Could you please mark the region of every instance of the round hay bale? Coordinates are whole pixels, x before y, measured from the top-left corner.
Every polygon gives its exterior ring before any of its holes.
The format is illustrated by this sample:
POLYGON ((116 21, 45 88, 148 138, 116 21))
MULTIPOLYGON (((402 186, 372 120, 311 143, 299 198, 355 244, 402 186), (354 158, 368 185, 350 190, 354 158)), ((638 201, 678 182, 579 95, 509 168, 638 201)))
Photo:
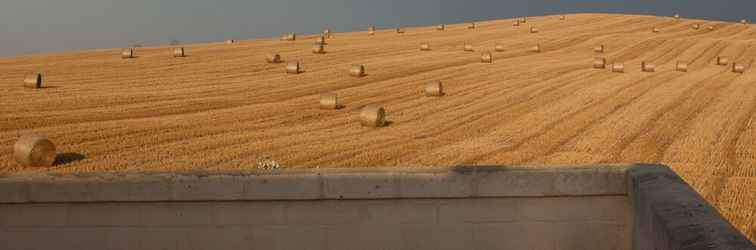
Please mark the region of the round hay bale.
POLYGON ((604 69, 606 66, 606 59, 602 57, 599 57, 594 59, 593 68, 600 69, 604 69))
POLYGON ((599 53, 604 53, 604 49, 605 49, 604 45, 599 45, 601 46, 598 46, 594 48, 594 52, 599 53))
POLYGON ((302 72, 302 67, 300 63, 298 62, 290 62, 292 63, 288 63, 286 67, 286 73, 291 74, 298 74, 302 72))
POLYGON ((520 26, 520 21, 518 20, 514 20, 513 22, 513 26, 516 27, 520 26))
POLYGON ((42 88, 42 75, 39 73, 35 73, 37 74, 32 74, 28 75, 25 77, 23 82, 25 88, 42 88))
POLYGON ((436 28, 438 31, 444 31, 445 29, 445 25, 443 24, 438 25, 436 28))
POLYGON ((360 113, 360 122, 362 126, 371 127, 380 127, 384 126, 386 122, 385 117, 385 110, 383 107, 376 105, 370 105, 363 107, 360 113))
POLYGON ((499 52, 503 52, 505 50, 504 46, 500 44, 496 44, 495 47, 495 51, 499 52))
POLYGON ((24 166, 33 167, 52 166, 54 163, 57 155, 55 146, 47 137, 40 135, 24 135, 14 145, 14 159, 20 164, 24 166))
POLYGON ((660 31, 660 29, 655 27, 652 29, 653 34, 654 33, 659 33, 660 31))
POLYGON ((322 44, 317 44, 312 47, 312 53, 317 54, 321 54, 325 53, 324 45, 322 44))
POLYGON ((566 20, 566 16, 564 15, 560 15, 559 18, 561 20, 566 20))
POLYGON ((539 31, 536 27, 532 26, 530 28, 530 33, 538 33, 539 31))
POLYGON ((321 94, 320 101, 320 108, 323 109, 338 109, 340 106, 338 101, 338 97, 336 93, 323 93, 325 94, 321 94))
POLYGON ((324 36, 318 36, 320 37, 316 38, 315 44, 325 45, 326 43, 326 37, 324 36))
POLYGON ((683 72, 687 72, 688 70, 688 64, 687 62, 679 61, 676 64, 676 68, 675 66, 676 71, 683 72))
POLYGON ((476 28, 476 24, 477 23, 473 22, 468 25, 468 29, 474 29, 476 28))
POLYGON ((422 43, 420 46, 420 50, 423 51, 430 51, 431 49, 429 44, 427 43, 422 43))
POLYGON ((538 44, 530 48, 530 51, 536 53, 540 53, 542 50, 540 44, 538 44))
POLYGON ((489 53, 485 52, 481 54, 481 62, 486 63, 492 63, 493 59, 493 57, 491 53, 489 53))
POLYGON ((279 63, 281 62, 281 58, 279 54, 270 54, 266 55, 266 61, 269 63, 279 63))
POLYGON ((185 51, 183 47, 173 48, 173 57, 184 57, 185 55, 185 51))
POLYGON ((405 33, 404 29, 401 28, 397 28, 396 31, 396 33, 401 34, 405 33))
POLYGON ((358 64, 354 64, 356 65, 352 65, 349 71, 349 73, 351 76, 358 77, 362 77, 366 75, 366 70, 364 66, 365 65, 358 64))
POLYGON ((735 63, 733 63, 732 68, 732 72, 737 73, 743 74, 745 71, 745 66, 741 64, 735 63))
POLYGON ((701 29, 700 28, 700 24, 695 24, 690 27, 695 30, 701 29))
POLYGON ((612 72, 619 73, 624 73, 624 65, 621 63, 613 63, 611 69, 612 72))
POLYGON ((371 35, 375 34, 376 27, 375 26, 371 26, 368 28, 368 32, 370 36, 371 35))
POLYGON ((134 58, 134 53, 133 49, 129 48, 128 49, 124 49, 121 54, 121 58, 123 59, 127 59, 134 58))
POLYGON ((469 52, 473 52, 474 50, 472 45, 470 44, 465 44, 464 47, 464 51, 469 52))
POLYGON ((644 60, 642 63, 641 61, 641 71, 644 72, 655 72, 655 65, 650 63, 646 63, 644 60))
POLYGON ((717 56, 716 59, 716 65, 725 66, 729 64, 729 59, 725 57, 717 56))
POLYGON ((443 86, 441 81, 434 81, 426 84, 425 89, 425 95, 429 97, 436 96, 442 96, 445 94, 443 90, 443 86))

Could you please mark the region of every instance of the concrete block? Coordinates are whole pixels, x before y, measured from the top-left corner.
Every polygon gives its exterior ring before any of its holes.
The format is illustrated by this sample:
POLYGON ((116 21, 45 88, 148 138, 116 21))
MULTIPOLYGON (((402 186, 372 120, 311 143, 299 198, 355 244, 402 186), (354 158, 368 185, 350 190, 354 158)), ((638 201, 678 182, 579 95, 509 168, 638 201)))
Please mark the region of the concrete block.
POLYGON ((0 181, 0 203, 20 203, 29 201, 28 194, 28 185, 22 181, 0 181))
POLYGON ((159 202, 155 203, 148 203, 138 204, 136 208, 139 210, 139 220, 141 225, 153 227, 158 226, 191 226, 204 225, 202 226, 215 225, 217 222, 217 218, 213 204, 209 203, 168 203, 159 202))
POLYGON ((93 200, 95 189, 91 186, 89 181, 81 180, 74 181, 70 180, 61 180, 56 182, 44 182, 34 183, 34 185, 28 185, 28 191, 29 201, 34 202, 72 202, 89 201, 93 200))
POLYGON ((362 209, 361 212, 362 215, 360 221, 365 223, 388 224, 418 224, 434 224, 438 222, 438 211, 439 201, 434 199, 424 200, 405 200, 372 200, 360 201, 362 209))
POLYGON ((285 202, 276 201, 264 202, 249 202, 241 201, 239 202, 217 202, 214 204, 217 217, 217 224, 225 226, 240 225, 280 225, 285 224, 285 202))
POLYGON ((2 204, 0 207, 4 214, 2 218, 0 227, 12 228, 13 227, 48 226, 61 226, 65 225, 67 220, 68 206, 67 204, 2 204))
POLYGON ((142 231, 146 229, 143 228, 127 227, 115 227, 111 228, 106 228, 100 229, 105 232, 105 242, 102 246, 103 249, 114 250, 126 250, 141 249, 141 238, 143 234, 142 231))
POLYGON ((502 170, 495 171, 479 171, 477 174, 477 195, 481 197, 517 197, 540 196, 551 195, 555 193, 554 188, 555 176, 545 171, 502 170))
POLYGON ((329 249, 327 243, 327 228, 324 226, 277 226, 273 227, 273 237, 275 241, 275 250, 301 250, 303 247, 309 250, 325 250, 329 249))
POLYGON ((474 175, 457 174, 453 172, 431 173, 416 173, 402 173, 397 175, 399 184, 401 198, 447 198, 470 197, 474 195, 475 180, 474 175))
POLYGON ((187 249, 192 250, 228 249, 255 249, 257 245, 254 245, 251 228, 250 227, 222 226, 221 227, 191 228, 188 232, 187 249))
POLYGON ((612 221, 624 223, 631 220, 632 210, 626 196, 588 196, 586 197, 562 197, 540 198, 523 198, 518 200, 519 211, 521 212, 521 219, 528 221, 542 221, 546 222, 569 221, 612 221))
POLYGON ((346 225, 330 226, 327 233, 327 245, 329 250, 351 250, 355 249, 368 250, 401 249, 402 243, 402 239, 398 225, 355 224, 346 225))
POLYGON ((73 203, 68 205, 67 210, 66 226, 133 226, 140 225, 138 205, 130 203, 73 203))
POLYGON ((159 177, 146 177, 140 181, 130 182, 128 190, 128 201, 170 201, 173 199, 172 180, 159 177))
POLYGON ((332 174, 323 175, 324 193, 324 198, 333 199, 366 199, 389 198, 394 198, 399 196, 399 188, 398 181, 395 174, 389 173, 334 173, 332 174))
POLYGON ((343 201, 326 200, 322 201, 312 201, 290 202, 285 205, 286 225, 323 225, 346 224, 358 222, 361 218, 360 212, 364 206, 360 201, 343 201))
POLYGON ((554 237, 553 224, 549 223, 494 223, 490 224, 475 224, 474 237, 475 242, 472 248, 480 250, 489 250, 500 249, 504 250, 517 249, 545 250, 560 249, 556 244, 554 237))
POLYGON ((244 198, 244 184, 248 177, 240 177, 228 175, 214 175, 210 176, 178 176, 173 184, 173 200, 190 201, 204 201, 227 200, 238 200, 244 198))
POLYGON ((489 198, 481 198, 477 199, 453 199, 441 201, 439 207, 439 223, 444 224, 474 223, 483 222, 487 223, 496 222, 506 222, 515 221, 518 216, 518 205, 516 199, 489 198))
POLYGON ((625 181, 625 171, 613 168, 600 169, 599 167, 594 169, 590 169, 575 171, 563 171, 555 170, 554 183, 554 195, 624 195, 627 193, 625 181))
POLYGON ((244 192, 243 199, 250 200, 309 200, 322 198, 322 185, 320 176, 316 174, 299 174, 295 175, 270 175, 251 177, 244 181, 244 192))
POLYGON ((593 222, 576 222, 574 223, 558 223, 554 224, 554 236, 556 249, 573 250, 604 250, 608 249, 621 250, 629 250, 632 243, 629 236, 630 232, 626 230, 625 226, 620 224, 593 222))
POLYGON ((440 250, 473 249, 470 247, 475 245, 473 232, 474 230, 474 224, 464 223, 449 225, 427 224, 403 224, 400 226, 402 235, 402 249, 423 250, 427 249, 440 250))
POLYGON ((138 235, 140 250, 181 250, 188 249, 189 231, 185 229, 177 228, 147 228, 139 230, 138 235))

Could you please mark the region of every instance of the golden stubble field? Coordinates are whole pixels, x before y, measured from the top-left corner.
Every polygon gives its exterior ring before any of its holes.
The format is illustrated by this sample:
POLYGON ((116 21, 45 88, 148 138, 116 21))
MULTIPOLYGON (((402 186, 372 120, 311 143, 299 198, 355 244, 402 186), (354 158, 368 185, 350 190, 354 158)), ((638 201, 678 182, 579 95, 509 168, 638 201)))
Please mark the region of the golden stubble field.
POLYGON ((756 240, 756 70, 750 69, 756 55, 756 30, 755 26, 713 21, 630 15, 576 14, 559 21, 558 16, 533 17, 519 27, 513 27, 511 19, 479 22, 476 29, 467 29, 467 24, 449 24, 444 32, 431 27, 408 27, 403 35, 380 27, 372 37, 365 32, 337 33, 328 42, 325 55, 310 52, 316 36, 301 36, 293 42, 266 39, 185 46, 187 58, 173 58, 169 47, 136 48, 137 59, 122 60, 120 48, 5 58, 0 59, 0 152, 0 173, 127 171, 177 171, 193 169, 217 170, 255 168, 259 160, 272 159, 286 167, 318 167, 422 166, 469 164, 515 164, 552 165, 633 162, 661 163, 670 165, 741 230, 756 240), (23 168, 12 159, 12 148, 21 133, 45 133, 57 144, 59 152, 81 154, 85 158, 48 168, 23 168), (359 126, 359 110, 367 104, 383 104, 391 125, 376 130, 359 126), (625 63, 625 74, 592 68, 595 46, 605 44, 607 63, 625 63), (285 74, 285 64, 266 64, 265 55, 271 52, 280 53, 284 62, 301 61, 306 72, 297 75, 285 74), (317 105, 321 93, 337 92, 344 109, 320 110, 317 105), (27 73, 41 71, 48 89, 24 89, 22 81, 27 73), (424 97, 424 84, 441 79, 448 94, 442 97, 424 97), (730 73, 730 67, 714 65, 718 54, 746 66, 745 74, 730 73), (351 64, 364 64, 368 75, 361 79, 348 76, 351 64), (690 62, 688 73, 674 71, 674 65, 678 60, 690 62), (641 60, 657 65, 654 73, 640 72, 641 60), (480 52, 493 51, 494 63, 480 63, 480 52), (420 43, 429 43, 432 51, 419 51, 420 43), (543 53, 527 51, 538 42, 543 53), (471 44, 476 52, 464 52, 465 43, 471 44), (496 43, 504 45, 504 52, 494 52, 496 43), (530 24, 538 28, 539 33, 529 33, 530 24), (697 31, 690 26, 702 24, 697 31))

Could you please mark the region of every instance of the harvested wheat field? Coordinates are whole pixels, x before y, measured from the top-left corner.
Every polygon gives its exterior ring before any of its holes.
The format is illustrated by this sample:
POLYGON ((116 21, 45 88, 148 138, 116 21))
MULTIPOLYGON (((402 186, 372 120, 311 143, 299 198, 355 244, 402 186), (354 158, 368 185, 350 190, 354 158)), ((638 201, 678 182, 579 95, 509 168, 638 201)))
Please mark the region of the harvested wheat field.
POLYGON ((446 25, 443 33, 432 27, 406 27, 400 35, 391 27, 376 28, 374 36, 366 31, 339 34, 328 41, 327 54, 312 54, 311 47, 319 35, 303 35, 292 41, 281 41, 277 38, 237 41, 231 46, 221 43, 186 45, 187 57, 173 58, 170 47, 137 48, 133 59, 121 60, 119 48, 67 53, 0 58, 0 152, 0 173, 56 172, 221 170, 257 168, 258 162, 274 161, 284 167, 320 167, 425 166, 468 164, 524 164, 549 165, 636 162, 669 164, 753 241, 756 236, 756 73, 750 69, 756 57, 756 28, 751 25, 713 21, 630 15, 575 14, 562 21, 558 16, 528 17, 528 24, 539 27, 539 33, 530 33, 528 26, 512 26, 513 19, 477 22, 474 31, 465 24, 446 25), (13 145, 22 134, 42 133, 55 143, 60 158, 54 167, 21 167, 13 158, 13 145), (380 127, 361 127, 360 112, 367 104, 384 107, 386 123, 380 127), (612 73, 610 68, 594 69, 594 47, 600 44, 612 49, 603 53, 607 65, 625 65, 625 74, 612 73), (323 93, 337 93, 340 109, 320 109, 319 100, 323 93), (43 89, 24 88, 24 76, 38 72, 45 76, 43 89), (436 98, 424 96, 426 84, 442 80, 445 96, 436 98), (459 49, 467 43, 495 58, 492 63, 481 63, 480 55, 459 49), (732 66, 717 65, 717 55, 744 66, 744 74, 732 73, 732 66), (352 65, 363 65, 370 70, 363 78, 349 75, 352 65), (299 74, 286 74, 286 64, 300 61, 304 68, 299 74), (677 61, 688 62, 687 73, 674 70, 677 61), (279 54, 282 63, 266 63, 268 54, 279 54), (655 66, 655 72, 641 72, 641 61, 655 66), (715 29, 690 29, 692 24, 712 25, 715 29), (420 43, 433 44, 432 51, 417 50, 420 43), (541 44, 542 53, 529 53, 532 44, 541 44))

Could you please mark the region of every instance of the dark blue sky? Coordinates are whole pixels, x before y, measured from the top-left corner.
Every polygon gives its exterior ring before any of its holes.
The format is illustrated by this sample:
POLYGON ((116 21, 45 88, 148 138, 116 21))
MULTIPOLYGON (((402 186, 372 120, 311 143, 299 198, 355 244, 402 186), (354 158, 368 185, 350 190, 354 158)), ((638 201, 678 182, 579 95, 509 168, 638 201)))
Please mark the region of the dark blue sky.
POLYGON ((686 17, 734 21, 742 19, 756 20, 756 0, 620 0, 608 1, 586 0, 541 0, 519 1, 497 0, 249 0, 2 0, 0 17, 0 56, 92 48, 124 47, 137 43, 148 45, 163 44, 175 39, 184 42, 218 41, 233 38, 238 39, 277 36, 283 32, 312 33, 319 32, 324 27, 330 27, 337 31, 362 30, 372 24, 382 27, 428 25, 490 19, 563 13, 588 12, 602 12, 661 15, 669 16, 678 13, 686 17))

